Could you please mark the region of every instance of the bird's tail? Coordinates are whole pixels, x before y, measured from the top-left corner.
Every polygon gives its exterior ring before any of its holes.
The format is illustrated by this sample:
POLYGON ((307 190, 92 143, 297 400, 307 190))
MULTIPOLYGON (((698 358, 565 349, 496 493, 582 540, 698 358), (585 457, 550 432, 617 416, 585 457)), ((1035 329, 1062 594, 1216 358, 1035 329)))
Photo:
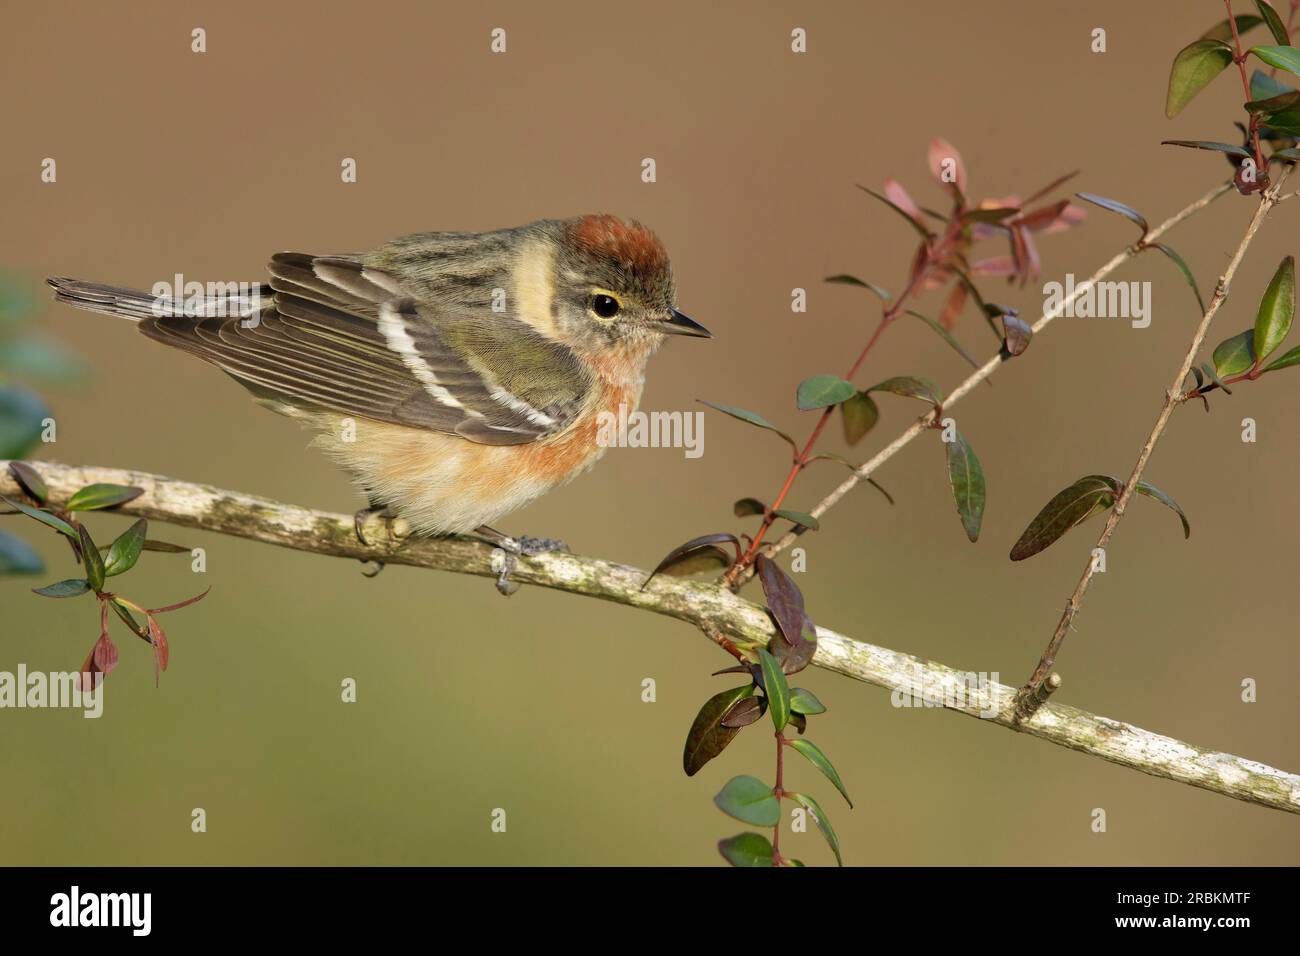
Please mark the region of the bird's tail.
POLYGON ((148 292, 64 277, 49 277, 46 281, 55 291, 55 299, 75 307, 128 319, 134 322, 169 316, 188 316, 196 319, 216 317, 247 317, 258 313, 270 300, 272 293, 269 287, 257 283, 249 284, 229 283, 189 297, 153 294, 148 292))

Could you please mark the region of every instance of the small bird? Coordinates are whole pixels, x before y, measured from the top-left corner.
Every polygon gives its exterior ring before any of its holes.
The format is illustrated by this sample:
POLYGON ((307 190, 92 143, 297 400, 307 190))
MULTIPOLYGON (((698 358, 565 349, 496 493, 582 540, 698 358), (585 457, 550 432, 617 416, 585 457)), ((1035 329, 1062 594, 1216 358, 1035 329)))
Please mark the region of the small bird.
POLYGON ((638 405, 648 359, 669 334, 710 337, 709 331, 676 309, 673 272, 662 242, 645 226, 610 215, 590 215, 483 233, 430 232, 401 237, 360 255, 275 254, 269 264, 270 282, 182 299, 181 289, 165 296, 61 277, 47 279, 60 302, 136 321, 145 336, 194 354, 231 375, 266 407, 304 422, 318 433, 313 443, 346 468, 367 495, 371 507, 357 513, 360 538, 368 515, 404 519, 412 532, 429 535, 476 533, 517 553, 535 553, 563 543, 502 535, 489 524, 590 468, 605 451, 597 441, 599 413, 638 405))

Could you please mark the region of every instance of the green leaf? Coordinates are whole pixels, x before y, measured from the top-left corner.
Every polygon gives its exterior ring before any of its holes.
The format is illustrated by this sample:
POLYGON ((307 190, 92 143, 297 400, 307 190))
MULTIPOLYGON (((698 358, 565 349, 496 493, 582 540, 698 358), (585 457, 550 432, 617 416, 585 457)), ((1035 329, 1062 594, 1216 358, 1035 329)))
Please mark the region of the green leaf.
POLYGON ((1233 50, 1227 43, 1216 39, 1203 39, 1194 42, 1181 50, 1174 59, 1169 79, 1166 106, 1166 117, 1172 118, 1179 114, 1188 103, 1233 62, 1233 50))
POLYGON ((1300 364, 1300 346, 1295 346, 1263 369, 1264 372, 1285 368, 1300 364))
POLYGON ((928 402, 937 407, 942 404, 941 394, 937 387, 927 379, 917 376, 898 376, 886 380, 866 390, 868 392, 883 391, 928 402))
POLYGON ((950 484, 959 515, 968 538, 972 542, 976 542, 979 537, 986 500, 986 482, 980 463, 971 446, 961 433, 954 430, 954 441, 944 442, 950 484))
POLYGON ((818 519, 807 513, 783 508, 774 510, 773 514, 780 517, 793 522, 797 525, 801 525, 811 530, 820 530, 820 524, 818 519))
POLYGON ((1271 66, 1291 73, 1300 75, 1300 49, 1290 46, 1254 46, 1247 52, 1252 53, 1264 62, 1271 66))
MULTIPOLYGON (((1232 27, 1227 19, 1208 30, 1202 35, 1201 39, 1211 39, 1229 42, 1233 39, 1232 27)), ((1257 26, 1263 22, 1262 18, 1251 14, 1235 15, 1237 33, 1240 35, 1257 26)))
POLYGON ((45 482, 36 469, 26 462, 18 461, 9 461, 8 470, 15 480, 26 493, 40 505, 44 505, 49 496, 49 489, 45 482))
POLYGON ((0 390, 0 459, 20 459, 26 457, 28 452, 40 442, 45 420, 52 414, 43 399, 26 389, 18 386, 2 386, 0 390))
POLYGON ((828 778, 844 798, 851 809, 853 805, 837 772, 825 754, 811 741, 805 738, 790 739, 789 746, 807 759, 828 778))
POLYGON ((1208 363, 1202 363, 1200 367, 1211 380, 1216 385, 1228 395, 1232 394, 1231 390, 1222 382, 1212 366, 1208 363))
POLYGON ((1190 538, 1190 523, 1179 505, 1170 497, 1162 491, 1149 483, 1140 480, 1134 488, 1137 493, 1153 498, 1176 512, 1180 518, 1183 527, 1185 539, 1190 538))
POLYGON ((1173 145, 1182 147, 1221 152, 1245 158, 1251 158, 1252 154, 1242 146, 1212 141, 1188 140, 1167 140, 1161 141, 1161 145, 1173 145))
POLYGON ((683 754, 683 767, 687 776, 693 776, 710 760, 717 756, 734 738, 741 728, 724 727, 721 721, 738 702, 754 693, 754 684, 748 684, 720 692, 709 699, 698 713, 688 733, 683 754))
POLYGON ((733 513, 735 517, 744 517, 756 515, 764 515, 766 512, 766 507, 760 500, 750 497, 738 499, 733 505, 733 513))
POLYGON ((1078 480, 1052 498, 1034 518, 1011 550, 1009 558, 1013 561, 1023 560, 1045 549, 1067 532, 1090 517, 1112 506, 1122 487, 1117 479, 1102 475, 1090 475, 1078 480))
POLYGON ((136 498, 145 493, 143 488, 106 483, 93 483, 78 490, 69 500, 66 507, 71 511, 111 508, 136 498))
POLYGON ((1133 208, 1121 202, 1089 193, 1080 192, 1076 194, 1079 198, 1125 217, 1140 227, 1143 237, 1149 232, 1150 228, 1146 219, 1133 208))
POLYGON ((1281 262, 1260 302, 1253 334, 1253 350, 1257 359, 1262 360, 1274 351, 1285 339, 1292 325, 1295 307, 1295 256, 1288 255, 1281 262))
POLYGON ((798 447, 794 439, 771 423, 762 416, 747 410, 699 400, 702 404, 742 421, 773 432, 785 440, 797 453, 798 447))
POLYGON ((944 328, 941 324, 929 317, 918 312, 907 310, 906 314, 913 316, 921 320, 945 341, 955 351, 974 368, 979 368, 979 365, 974 358, 969 355, 948 329, 944 328))
POLYGON ((86 579, 90 587, 97 592, 103 591, 105 580, 105 567, 103 559, 89 532, 84 525, 77 525, 82 560, 86 571, 86 579))
POLYGON ((815 715, 827 712, 826 708, 812 692, 803 688, 791 688, 791 708, 793 712, 806 715, 815 715))
POLYGON ((752 776, 742 775, 730 779, 714 798, 715 804, 725 813, 743 822, 758 826, 776 826, 780 820, 780 803, 771 786, 752 776))
POLYGON ((33 589, 33 593, 44 596, 55 598, 65 598, 78 596, 89 591, 90 587, 86 579, 68 579, 37 589, 33 589))
POLYGON ((1270 158, 1279 158, 1287 161, 1293 163, 1300 161, 1300 149, 1291 147, 1289 148, 1279 149, 1272 153, 1270 158))
POLYGON ((75 528, 67 522, 48 511, 32 508, 22 503, 14 501, 4 496, 0 496, 0 501, 45 524, 61 532, 74 541, 78 541, 79 537, 75 528))
POLYGON ((822 810, 819 804, 810 796, 796 792, 790 792, 788 795, 811 813, 820 831, 835 855, 838 866, 842 866, 841 850, 839 840, 832 827, 828 817, 822 810))
POLYGON ((755 833, 743 833, 736 836, 719 841, 718 846, 719 852, 728 863, 736 867, 772 867, 774 858, 773 847, 766 837, 755 833))
POLYGON ((867 289, 875 294, 884 302, 888 302, 892 298, 890 293, 881 287, 848 274, 841 274, 828 277, 823 281, 831 283, 849 284, 867 289))
POLYGON ((1177 267, 1190 287, 1192 288, 1202 315, 1207 311, 1194 276, 1187 264, 1179 254, 1171 247, 1163 243, 1153 243, 1147 248, 1153 248, 1158 250, 1168 257, 1177 267))
POLYGON ((1251 100, 1258 101, 1269 99, 1293 91, 1292 88, 1277 80, 1268 74, 1260 70, 1255 70, 1252 74, 1250 81, 1251 100))
POLYGON ((790 719, 790 690, 780 663, 766 649, 758 648, 758 654, 763 680, 763 687, 769 702, 768 708, 777 732, 782 731, 790 719))
POLYGON ((927 244, 933 239, 933 234, 920 222, 885 196, 859 184, 858 187, 868 194, 877 199, 893 210, 912 226, 927 244))
POLYGON ((147 519, 141 518, 115 539, 109 548, 105 560, 105 576, 110 577, 124 573, 134 567, 140 557, 146 538, 147 519))
POLYGON ((1254 365, 1255 357, 1253 342, 1255 333, 1252 328, 1223 340, 1216 348, 1211 356, 1218 377, 1228 377, 1245 371, 1254 365))
POLYGON ((35 550, 24 539, 0 530, 0 576, 8 576, 38 574, 44 571, 43 562, 35 550))
POLYGON ((1277 12, 1267 0, 1255 0, 1255 4, 1264 22, 1265 22, 1277 43, 1288 47, 1291 43, 1285 24, 1277 12))
POLYGON ((833 375, 817 375, 804 380, 799 385, 797 391, 797 403, 800 410, 813 410, 839 404, 855 395, 857 390, 850 382, 833 375))
POLYGON ((866 392, 858 392, 839 406, 843 417, 843 428, 845 441, 850 445, 854 445, 876 425, 879 419, 879 408, 866 392))

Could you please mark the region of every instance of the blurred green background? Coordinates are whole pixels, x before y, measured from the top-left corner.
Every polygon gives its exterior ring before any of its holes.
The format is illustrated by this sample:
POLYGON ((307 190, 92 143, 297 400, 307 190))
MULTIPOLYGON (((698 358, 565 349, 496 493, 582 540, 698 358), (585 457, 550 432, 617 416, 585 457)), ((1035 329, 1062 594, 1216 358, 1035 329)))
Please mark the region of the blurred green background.
MULTIPOLYGON (((147 288, 160 279, 255 280, 273 251, 348 252, 426 228, 478 230, 602 210, 639 218, 660 232, 674 258, 681 307, 715 331, 714 342, 673 342, 652 363, 643 408, 690 409, 697 397, 756 409, 802 435, 813 419, 794 410, 794 385, 809 373, 841 373, 873 327, 874 302, 820 278, 848 270, 897 291, 913 248, 909 229, 853 187, 898 176, 925 205, 941 201, 925 170, 926 143, 940 134, 963 151, 974 195, 1024 194, 1079 166, 1073 187, 1125 200, 1159 221, 1229 173, 1221 156, 1159 147, 1161 138, 1231 139, 1241 89, 1228 74, 1173 122, 1161 109, 1171 57, 1224 13, 1219 3, 1001 3, 552 4, 142 3, 113 8, 61 1, 10 8, 0 43, 0 80, 10 92, 0 170, 5 206, 0 265, 31 283, 56 273, 147 288), (508 53, 488 53, 489 30, 507 28, 508 53), (793 287, 808 288, 808 314, 790 313, 793 287), (358 160, 358 183, 339 182, 342 157, 358 160), (789 52, 795 26, 808 30, 808 54, 789 52), (658 183, 639 181, 644 156, 658 160, 658 183), (190 53, 192 28, 206 28, 208 53, 190 53), (1093 28, 1107 29, 1108 52, 1089 52, 1093 28), (43 158, 57 159, 57 184, 39 181, 43 158)), ((693 780, 679 769, 685 730, 729 659, 687 627, 629 609, 530 588, 504 601, 488 581, 394 567, 367 581, 357 565, 189 531, 153 528, 154 535, 208 549, 201 580, 182 558, 148 554, 122 590, 153 606, 214 586, 207 601, 169 617, 172 665, 155 691, 148 648, 123 634, 102 720, 67 711, 0 711, 0 862, 15 864, 719 864, 714 842, 740 830, 709 799, 735 773, 770 777, 770 737, 751 730, 693 780), (191 808, 207 810, 208 833, 190 833, 191 808), (358 703, 339 702, 345 677, 358 681, 358 703), (508 832, 489 831, 495 807, 508 810, 508 832), (657 680, 657 703, 640 701, 644 678, 657 680)), ((857 637, 1019 683, 1037 660, 1100 528, 1095 522, 1034 559, 1012 565, 1006 552, 1039 506, 1078 475, 1127 474, 1197 318, 1190 294, 1168 261, 1147 255, 1114 277, 1154 283, 1154 324, 1139 332, 1120 320, 1061 319, 954 413, 983 460, 991 490, 981 542, 968 544, 953 509, 938 440, 917 441, 879 473, 898 506, 868 491, 849 497, 806 538, 809 571, 798 579, 817 622, 857 637)), ((1135 501, 1059 661, 1063 701, 1195 743, 1300 770, 1294 497, 1300 374, 1278 375, 1176 416, 1147 473, 1189 512, 1192 539, 1154 501, 1135 501), (1258 420, 1257 444, 1238 440, 1243 416, 1258 420), (1241 703, 1240 682, 1258 680, 1259 702, 1241 703)), ((1297 819, 1119 768, 947 712, 891 708, 887 692, 814 670, 803 679, 832 709, 809 733, 835 761, 858 805, 849 812, 809 766, 793 765, 792 780, 822 798, 853 864, 1296 864, 1297 819), (1094 807, 1106 808, 1108 832, 1090 832, 1094 807)), ((45 459, 143 469, 333 510, 353 511, 361 500, 292 423, 258 410, 224 374, 143 340, 125 322, 42 304, 38 330, 68 344, 95 369, 82 388, 46 388, 59 428, 45 459)), ((575 550, 645 567, 688 536, 747 526, 730 516, 735 497, 771 497, 787 468, 782 444, 741 424, 710 414, 702 459, 669 449, 613 450, 593 473, 501 523, 510 531, 564 537, 575 550)), ((97 633, 89 602, 40 600, 27 588, 73 573, 66 547, 9 519, 47 558, 45 578, 0 581, 0 670, 77 668, 97 633)), ((1284 205, 1261 232, 1210 339, 1247 327, 1277 260, 1295 248, 1297 205, 1284 205)), ((1244 229, 1253 204, 1233 194, 1169 236, 1209 291, 1244 229)), ((919 323, 890 330, 861 379, 920 372, 949 389, 965 375, 961 361, 919 323)), ((1046 280, 1089 273, 1135 235, 1131 224, 1094 209, 1083 228, 1041 241, 1046 280)), ((855 455, 887 443, 917 410, 886 396, 883 421, 855 455)), ((832 465, 801 480, 789 505, 807 509, 842 476, 832 465)), ((986 282, 986 295, 1037 317, 1043 293, 986 282)), ((832 859, 816 834, 787 834, 791 854, 817 864, 832 859)), ((969 309, 956 332, 981 357, 992 340, 969 309)), ((89 525, 104 539, 127 521, 99 515, 89 525)))

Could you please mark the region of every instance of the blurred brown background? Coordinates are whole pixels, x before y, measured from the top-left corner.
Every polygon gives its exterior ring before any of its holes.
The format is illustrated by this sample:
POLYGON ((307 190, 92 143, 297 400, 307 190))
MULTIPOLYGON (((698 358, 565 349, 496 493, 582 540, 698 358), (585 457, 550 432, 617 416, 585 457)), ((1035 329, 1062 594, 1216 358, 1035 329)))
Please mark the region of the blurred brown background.
MULTIPOLYGON (((256 279, 274 250, 350 251, 429 228, 478 230, 602 210, 637 217, 658 230, 674 256, 681 306, 716 332, 714 342, 672 342, 652 364, 644 408, 689 410, 697 397, 753 408, 805 435, 813 419, 794 410, 794 386, 809 373, 842 373, 878 314, 865 292, 820 282, 845 270, 899 290, 913 244, 907 227, 853 187, 896 175, 927 205, 941 201, 924 165, 927 140, 941 134, 963 151, 974 196, 1026 193, 1079 166, 1075 187, 1132 202, 1158 222, 1229 173, 1221 157, 1158 146, 1164 137, 1231 139, 1240 85, 1228 74, 1172 123, 1162 113, 1171 57, 1223 14, 1218 2, 950 3, 534 3, 28 4, 10 9, 0 44, 0 84, 9 91, 0 173, 5 202, 0 265, 31 280, 57 273, 145 287, 178 271, 195 280, 256 279), (809 289, 809 313, 790 313, 791 288, 809 289), (508 53, 489 54, 489 30, 508 30, 508 53), (359 182, 340 183, 341 158, 358 160, 359 182), (808 30, 808 54, 789 52, 794 26, 808 30), (1107 29, 1109 52, 1090 53, 1090 30, 1107 29), (58 184, 39 181, 42 158, 58 160, 58 184), (191 28, 206 28, 208 53, 190 53, 191 28), (658 160, 658 183, 639 181, 644 156, 658 160)), ((155 691, 148 649, 125 636, 101 721, 53 710, 0 712, 0 861, 33 864, 718 864, 713 841, 740 830, 709 799, 735 773, 771 776, 769 737, 750 732, 693 780, 680 773, 681 741, 727 658, 686 627, 624 608, 528 588, 506 602, 484 581, 394 567, 367 581, 356 564, 160 527, 155 533, 209 550, 202 581, 179 559, 147 555, 128 592, 157 605, 213 584, 210 599, 171 618, 172 668, 155 691), (342 678, 358 679, 359 703, 339 703, 342 678), (191 808, 207 809, 208 834, 190 833, 191 808), (508 833, 489 832, 492 808, 508 809, 508 833), (658 703, 640 702, 643 678, 658 680, 658 703)), ((1196 320, 1190 294, 1168 261, 1148 255, 1114 277, 1154 282, 1154 324, 1140 333, 1121 320, 1061 319, 954 413, 982 458, 991 490, 981 542, 968 544, 953 509, 938 441, 918 441, 878 474, 899 504, 859 491, 805 538, 810 568, 800 581, 816 621, 858 637, 1020 683, 1037 660, 1100 527, 1095 522, 1025 564, 1007 560, 1008 547, 1049 496, 1087 472, 1127 475, 1196 320)), ((1060 661, 1063 701, 1209 747, 1298 770, 1294 485, 1300 374, 1279 375, 1177 414, 1147 473, 1189 512, 1194 536, 1184 543, 1174 516, 1145 498, 1134 503, 1060 661), (1238 440, 1243 416, 1259 421, 1258 444, 1238 440), (1259 681, 1258 703, 1239 701, 1245 677, 1259 681)), ((791 772, 827 806, 852 864, 1296 864, 1296 818, 1142 775, 946 712, 892 709, 886 692, 815 670, 804 679, 832 708, 810 734, 836 762, 858 804, 849 812, 807 765, 791 772), (1108 833, 1090 832, 1092 808, 1107 809, 1108 833)), ((125 322, 45 305, 41 323, 97 368, 82 390, 50 391, 60 428, 47 459, 139 468, 345 512, 361 500, 292 423, 261 411, 222 373, 141 339, 125 322)), ((508 530, 564 537, 575 550, 643 566, 691 535, 746 526, 730 516, 733 498, 773 495, 787 466, 779 441, 711 414, 702 459, 657 449, 613 451, 594 472, 503 523, 508 530)), ((0 669, 75 669, 95 637, 90 605, 36 599, 29 579, 0 583, 0 669)), ((1210 340, 1246 327, 1279 257, 1295 250, 1297 205, 1284 205, 1260 234, 1210 340)), ((1250 217, 1250 202, 1231 195, 1169 236, 1209 291, 1250 217)), ((919 323, 891 329, 860 380, 920 372, 950 388, 965 376, 961 361, 919 323)), ((1084 276, 1135 235, 1129 223, 1094 209, 1083 228, 1041 240, 1045 277, 1084 276)), ((889 396, 864 453, 890 440, 917 409, 889 396)), ((789 504, 806 509, 842 475, 832 465, 801 480, 789 504)), ((989 296, 1039 315, 1042 286, 1011 290, 985 279, 989 296)), ((57 580, 73 570, 53 536, 32 533, 57 580)), ((992 339, 969 310, 957 333, 982 358, 992 339)), ((818 835, 788 836, 796 856, 827 863, 818 835)))

